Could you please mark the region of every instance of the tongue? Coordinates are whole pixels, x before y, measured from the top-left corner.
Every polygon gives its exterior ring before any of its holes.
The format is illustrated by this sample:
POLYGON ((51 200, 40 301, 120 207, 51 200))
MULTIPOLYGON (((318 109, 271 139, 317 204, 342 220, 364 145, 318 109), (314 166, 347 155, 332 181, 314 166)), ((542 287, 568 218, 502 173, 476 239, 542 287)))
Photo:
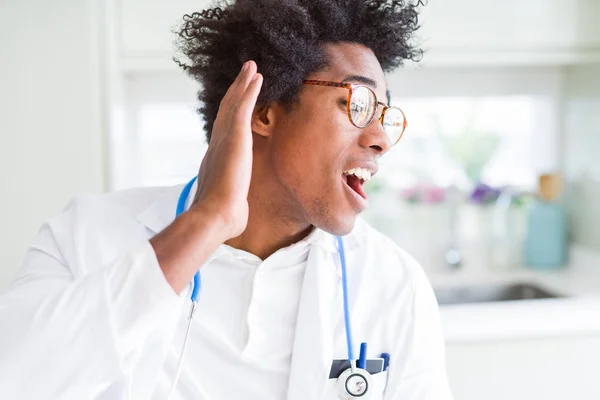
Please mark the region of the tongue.
POLYGON ((356 192, 362 197, 367 200, 367 197, 362 188, 362 186, 360 183, 360 179, 357 177, 353 175, 348 175, 347 178, 347 184, 356 192))

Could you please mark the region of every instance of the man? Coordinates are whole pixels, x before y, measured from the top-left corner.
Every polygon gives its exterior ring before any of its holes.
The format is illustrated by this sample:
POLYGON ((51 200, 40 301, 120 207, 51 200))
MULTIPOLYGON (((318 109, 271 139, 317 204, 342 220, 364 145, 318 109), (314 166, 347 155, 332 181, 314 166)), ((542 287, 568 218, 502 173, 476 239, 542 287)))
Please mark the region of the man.
POLYGON ((371 399, 451 400, 446 376, 443 340, 435 297, 421 267, 408 255, 357 217, 368 206, 363 186, 377 170, 377 160, 399 141, 407 124, 402 111, 387 104, 384 72, 420 55, 408 42, 417 25, 417 7, 402 1, 328 0, 240 0, 232 4, 183 17, 180 48, 188 62, 179 64, 203 85, 200 97, 210 145, 188 196, 182 187, 140 189, 75 199, 60 216, 45 224, 28 252, 19 276, 0 300, 0 359, 0 397, 14 399, 167 399, 171 390, 176 399, 315 399, 360 398, 365 389, 371 399), (202 283, 190 337, 186 339, 192 281, 199 268, 202 283), (184 340, 189 342, 179 370, 179 360, 184 340), (357 366, 358 344, 365 342, 357 366))

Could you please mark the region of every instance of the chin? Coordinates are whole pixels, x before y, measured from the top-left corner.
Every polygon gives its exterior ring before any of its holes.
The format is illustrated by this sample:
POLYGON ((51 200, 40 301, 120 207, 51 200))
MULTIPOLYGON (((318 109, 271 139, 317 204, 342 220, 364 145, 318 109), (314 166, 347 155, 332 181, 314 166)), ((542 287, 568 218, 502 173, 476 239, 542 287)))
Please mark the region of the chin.
POLYGON ((350 217, 345 217, 337 216, 333 218, 329 218, 325 221, 326 220, 319 221, 320 223, 312 224, 320 229, 333 235, 338 236, 344 236, 350 233, 354 228, 357 219, 357 215, 354 215, 350 217))

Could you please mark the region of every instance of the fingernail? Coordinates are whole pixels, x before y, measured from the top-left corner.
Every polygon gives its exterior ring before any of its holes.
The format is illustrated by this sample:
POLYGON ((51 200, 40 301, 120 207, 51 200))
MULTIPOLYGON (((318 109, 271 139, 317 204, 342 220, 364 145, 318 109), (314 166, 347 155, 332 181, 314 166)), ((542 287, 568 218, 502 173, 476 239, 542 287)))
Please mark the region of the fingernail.
POLYGON ((248 62, 245 62, 242 67, 242 72, 245 72, 247 70, 248 62))

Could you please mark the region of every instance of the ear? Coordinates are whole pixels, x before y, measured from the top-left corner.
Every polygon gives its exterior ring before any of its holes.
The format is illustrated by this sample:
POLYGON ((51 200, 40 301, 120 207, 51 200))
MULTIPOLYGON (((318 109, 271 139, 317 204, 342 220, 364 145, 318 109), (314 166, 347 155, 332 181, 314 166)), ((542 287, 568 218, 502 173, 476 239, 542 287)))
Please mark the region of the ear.
POLYGON ((254 108, 251 125, 252 132, 264 137, 268 137, 272 136, 272 132, 274 128, 275 124, 275 112, 271 106, 258 106, 254 108))

